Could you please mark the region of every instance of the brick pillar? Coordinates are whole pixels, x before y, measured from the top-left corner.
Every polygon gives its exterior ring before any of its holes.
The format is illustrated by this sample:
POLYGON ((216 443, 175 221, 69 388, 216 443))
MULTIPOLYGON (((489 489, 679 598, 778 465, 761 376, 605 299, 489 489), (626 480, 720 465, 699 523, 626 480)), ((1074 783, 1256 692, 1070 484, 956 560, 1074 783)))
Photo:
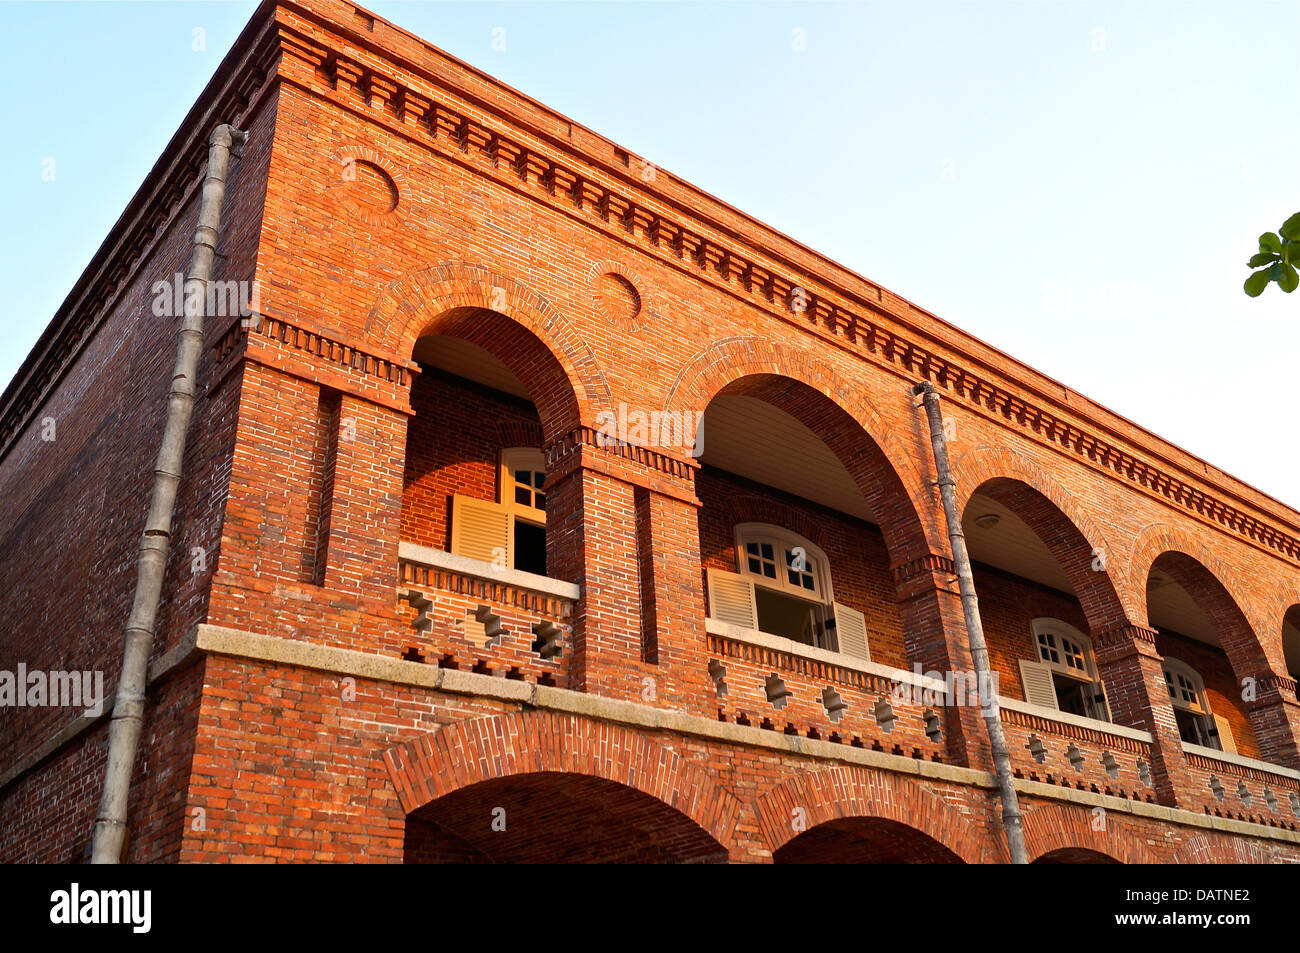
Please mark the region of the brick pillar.
POLYGON ((711 694, 707 668, 696 498, 684 479, 667 479, 653 467, 635 465, 594 448, 569 444, 548 449, 547 548, 551 575, 582 586, 573 621, 572 686, 578 690, 668 708, 704 713, 710 710, 711 694))
MULTIPOLYGON (((974 670, 960 595, 951 556, 928 553, 894 566, 892 571, 903 625, 909 662, 941 677, 950 672, 963 677, 974 670)), ((948 705, 944 713, 945 737, 949 758, 954 764, 992 771, 993 765, 987 730, 981 709, 974 705, 948 705)))
POLYGON ((1099 675, 1103 680, 1114 723, 1148 731, 1153 737, 1151 768, 1153 786, 1160 803, 1169 806, 1192 803, 1193 782, 1188 770, 1174 713, 1163 672, 1162 659, 1155 647, 1155 631, 1146 627, 1125 623, 1093 636, 1099 675))
POLYGON ((332 442, 333 454, 328 492, 328 524, 322 531, 327 534, 321 554, 324 560, 323 585, 327 588, 354 593, 395 605, 407 415, 346 393, 340 395, 336 434, 332 442))
POLYGON ((1263 759, 1271 763, 1294 769, 1300 768, 1300 704, 1297 700, 1296 681, 1287 675, 1272 673, 1257 680, 1255 700, 1246 702, 1247 710, 1263 759))

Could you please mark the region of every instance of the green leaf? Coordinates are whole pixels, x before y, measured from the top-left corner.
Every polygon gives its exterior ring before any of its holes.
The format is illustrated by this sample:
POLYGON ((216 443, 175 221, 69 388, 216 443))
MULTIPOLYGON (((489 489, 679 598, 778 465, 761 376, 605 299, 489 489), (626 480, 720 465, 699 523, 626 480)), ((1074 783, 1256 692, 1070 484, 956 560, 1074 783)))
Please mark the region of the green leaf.
POLYGON ((1300 283, 1300 275, 1294 267, 1289 264, 1282 264, 1282 276, 1277 279, 1279 287, 1286 293, 1292 293, 1300 283))
POLYGON ((1277 234, 1268 231, 1259 237, 1259 247, 1261 252, 1268 252, 1277 253, 1281 251, 1282 244, 1281 240, 1277 234))
POLYGON ((1255 268, 1272 263, 1277 259, 1277 255, 1270 253, 1260 253, 1251 257, 1248 262, 1248 267, 1255 268))
POLYGON ((1282 259, 1292 265, 1300 265, 1300 241, 1293 241, 1286 244, 1283 251, 1282 259))
POLYGON ((1283 273, 1283 268, 1286 267, 1281 261, 1274 263, 1267 271, 1267 273, 1269 280, 1280 280, 1283 273))
POLYGON ((1300 240, 1300 211, 1286 220, 1279 230, 1282 237, 1292 241, 1300 240))
POLYGON ((1251 297, 1258 297, 1269 283, 1268 270, 1262 270, 1252 273, 1245 281, 1244 286, 1244 290, 1247 295, 1251 297))

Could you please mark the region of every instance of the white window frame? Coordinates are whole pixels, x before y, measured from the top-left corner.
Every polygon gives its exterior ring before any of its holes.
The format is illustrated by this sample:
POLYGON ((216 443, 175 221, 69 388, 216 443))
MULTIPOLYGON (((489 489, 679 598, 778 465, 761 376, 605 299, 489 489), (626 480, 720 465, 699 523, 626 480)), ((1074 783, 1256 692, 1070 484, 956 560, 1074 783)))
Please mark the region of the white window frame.
POLYGON ((751 580, 757 585, 824 606, 831 606, 834 602, 829 560, 823 550, 802 536, 777 525, 751 522, 735 526, 736 560, 739 575, 751 580), (775 565, 780 568, 775 579, 751 570, 746 547, 748 543, 771 544, 774 548, 775 565), (789 581, 786 552, 801 547, 816 590, 810 590, 789 581))
POLYGON ((1110 722, 1111 714, 1104 684, 1097 670, 1093 646, 1090 638, 1075 627, 1059 619, 1051 617, 1041 617, 1031 620, 1031 631, 1036 663, 1055 673, 1084 684, 1095 690, 1093 695, 1101 694, 1101 713, 1103 717, 1092 719, 1110 722), (1082 668, 1068 663, 1067 659, 1082 656, 1082 668), (1068 653, 1065 639, 1074 644, 1077 653, 1068 653), (1045 646, 1039 637, 1047 639, 1050 644, 1045 646), (1044 648, 1051 650, 1045 655, 1044 648))
POLYGON ((1162 669, 1167 690, 1176 689, 1170 692, 1171 707, 1190 713, 1200 721, 1202 733, 1206 736, 1206 743, 1200 746, 1225 751, 1229 750, 1229 745, 1235 753, 1235 738, 1223 736, 1225 732, 1231 732, 1231 728, 1227 721, 1214 713, 1209 703, 1203 677, 1190 665, 1176 658, 1165 656, 1162 661, 1162 669), (1195 698, 1190 702, 1182 696, 1184 688, 1177 683, 1180 676, 1188 683, 1195 698))
POLYGON ((1100 685, 1101 681, 1097 672, 1091 639, 1076 628, 1058 619, 1052 618, 1035 618, 1031 624, 1036 661, 1049 667, 1054 671, 1076 680, 1100 685), (1065 649, 1065 639, 1075 642, 1083 657, 1083 668, 1069 665, 1064 659, 1071 657, 1065 649), (1045 656, 1040 638, 1047 638, 1052 642, 1051 649, 1057 656, 1056 660, 1045 656))

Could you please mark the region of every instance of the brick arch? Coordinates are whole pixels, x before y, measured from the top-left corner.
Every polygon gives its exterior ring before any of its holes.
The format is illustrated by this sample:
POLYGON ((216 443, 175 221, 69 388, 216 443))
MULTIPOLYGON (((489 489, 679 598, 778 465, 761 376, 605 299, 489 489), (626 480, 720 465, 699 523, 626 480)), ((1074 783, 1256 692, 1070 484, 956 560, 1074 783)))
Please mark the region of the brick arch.
POLYGON ((828 544, 823 523, 812 519, 803 512, 780 501, 751 494, 741 494, 729 498, 726 504, 727 516, 733 527, 743 523, 764 523, 782 527, 803 537, 825 551, 828 544))
POLYGON ((515 354, 517 342, 500 341, 500 332, 478 335, 485 340, 474 340, 504 360, 528 387, 549 431, 595 425, 599 411, 614 408, 611 392, 599 362, 565 315, 537 292, 508 275, 474 263, 450 260, 431 264, 408 272, 388 284, 371 308, 363 332, 366 344, 409 361, 419 337, 446 332, 473 340, 471 316, 488 312, 504 317, 539 341, 563 373, 537 378, 536 361, 515 354), (544 409, 548 405, 564 405, 548 414, 544 409), (561 392, 572 391, 571 399, 561 392))
POLYGON ((386 750, 384 759, 404 813, 409 815, 443 796, 477 783, 527 774, 548 773, 578 774, 603 779, 642 792, 684 815, 721 844, 729 847, 742 803, 705 771, 670 749, 629 728, 572 716, 543 712, 526 712, 472 719, 452 724, 386 750))
POLYGON ((1039 536, 1068 577, 1095 636, 1128 621, 1127 603, 1123 594, 1124 578, 1113 575, 1109 558, 1105 559, 1105 569, 1096 572, 1092 567, 1097 554, 1112 558, 1117 555, 1100 528, 1066 488, 1027 455, 1007 447, 980 445, 960 454, 953 462, 959 507, 963 515, 972 497, 980 491, 1013 511, 1039 536))
POLYGON ((994 860, 983 847, 980 832, 959 812, 916 780, 904 776, 857 767, 842 766, 814 771, 801 772, 755 800, 753 806, 760 833, 772 854, 805 831, 794 829, 795 808, 802 808, 807 830, 831 821, 850 818, 878 818, 898 823, 928 836, 967 863, 985 863, 994 860))
POLYGON ((1225 835, 1197 834, 1182 843, 1173 855, 1170 862, 1181 864, 1266 864, 1273 863, 1275 859, 1271 851, 1254 841, 1225 835))
POLYGON ((1157 561, 1188 593, 1200 608, 1208 615, 1220 634, 1220 643, 1238 677, 1259 676, 1271 671, 1284 674, 1286 668, 1281 653, 1281 624, 1270 630, 1268 615, 1259 611, 1248 595, 1236 588, 1237 576, 1201 540, 1176 526, 1161 523, 1147 525, 1135 538, 1129 564, 1130 584, 1139 600, 1139 614, 1135 616, 1143 624, 1149 624, 1146 591, 1147 580, 1157 561), (1260 637, 1263 632, 1275 632, 1274 639, 1260 637))
POLYGON ((1080 849, 1103 854, 1124 864, 1154 864, 1163 862, 1161 856, 1148 845, 1142 832, 1131 830, 1122 815, 1104 814, 1105 826, 1103 830, 1093 830, 1094 816, 1090 809, 1063 805, 1042 805, 1027 808, 1024 812, 1024 828, 1027 854, 1031 863, 1054 851, 1080 849))
MULTIPOLYGON (((926 479, 919 474, 909 452, 863 390, 846 385, 846 377, 808 351, 756 337, 733 337, 714 342, 685 365, 670 387, 663 404, 664 410, 703 411, 720 392, 745 393, 765 400, 809 426, 837 456, 861 488, 875 514, 894 564, 945 550, 946 544, 933 517, 934 499, 926 479), (809 402, 807 396, 820 393, 826 402, 809 402)), ((899 400, 908 399, 905 388, 899 387, 899 400)))

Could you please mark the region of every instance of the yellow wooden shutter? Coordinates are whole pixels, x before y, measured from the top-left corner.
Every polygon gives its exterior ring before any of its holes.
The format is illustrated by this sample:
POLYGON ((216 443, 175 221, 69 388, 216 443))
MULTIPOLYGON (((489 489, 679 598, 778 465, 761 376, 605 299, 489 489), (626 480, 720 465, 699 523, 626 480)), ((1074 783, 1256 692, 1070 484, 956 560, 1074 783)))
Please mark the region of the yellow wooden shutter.
POLYGON ((452 516, 451 553, 495 564, 500 568, 512 568, 512 562, 510 554, 511 534, 511 515, 507 509, 496 503, 455 495, 453 499, 452 516))
POLYGON ((1032 704, 1055 710, 1059 710, 1051 668, 1044 663, 1025 660, 1019 660, 1022 683, 1026 701, 1032 704))
POLYGON ((1227 720, 1216 714, 1212 715, 1218 734, 1221 750, 1226 753, 1233 754, 1237 754, 1237 749, 1231 727, 1227 720))
POLYGON ((833 606, 835 628, 838 647, 840 652, 865 660, 870 661, 867 628, 864 615, 860 612, 836 602, 833 606))
POLYGON ((709 597, 710 617, 722 622, 751 629, 759 629, 753 583, 741 575, 716 569, 709 569, 707 573, 709 597))

